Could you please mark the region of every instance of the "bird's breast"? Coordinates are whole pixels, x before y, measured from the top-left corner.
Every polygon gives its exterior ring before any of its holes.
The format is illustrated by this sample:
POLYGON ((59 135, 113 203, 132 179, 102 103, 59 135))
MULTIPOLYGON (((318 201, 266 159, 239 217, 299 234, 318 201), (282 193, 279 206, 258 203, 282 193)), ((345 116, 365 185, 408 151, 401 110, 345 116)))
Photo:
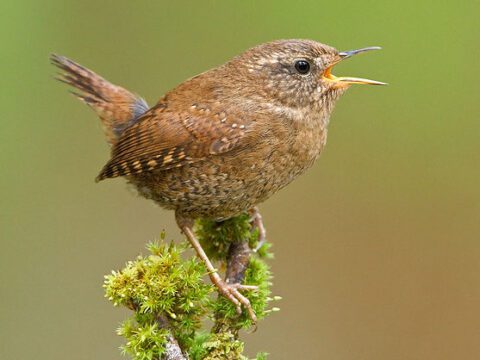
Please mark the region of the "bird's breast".
POLYGON ((313 114, 307 111, 303 112, 299 112, 295 116, 289 118, 284 122, 288 129, 289 133, 288 140, 285 144, 284 149, 284 155, 292 161, 291 167, 293 172, 302 172, 310 167, 318 157, 326 143, 327 135, 327 131, 328 117, 323 114, 313 114))
MULTIPOLYGON (((326 143, 327 131, 325 119, 318 117, 309 118, 307 114, 306 117, 294 119, 290 117, 278 117, 270 124, 269 133, 263 144, 259 146, 255 152, 255 160, 247 173, 251 176, 252 184, 261 191, 256 194, 259 201, 262 201, 280 189, 287 185, 313 165, 326 143)), ((243 161, 236 164, 243 167, 246 162, 243 161)))

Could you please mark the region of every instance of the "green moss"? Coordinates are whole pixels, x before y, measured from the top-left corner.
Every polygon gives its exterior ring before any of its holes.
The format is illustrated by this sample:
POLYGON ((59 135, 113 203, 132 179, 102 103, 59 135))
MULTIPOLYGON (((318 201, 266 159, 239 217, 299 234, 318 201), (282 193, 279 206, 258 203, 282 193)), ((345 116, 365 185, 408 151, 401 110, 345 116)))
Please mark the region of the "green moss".
MULTIPOLYGON (((258 321, 262 319, 270 312, 266 309, 268 304, 273 299, 269 297, 270 293, 271 279, 271 274, 268 265, 262 260, 258 258, 252 257, 245 274, 244 284, 257 286, 259 290, 255 290, 242 291, 243 294, 247 296, 257 317, 258 321)), ((218 328, 225 328, 238 330, 241 328, 248 329, 253 326, 252 322, 245 310, 241 315, 237 314, 235 306, 230 301, 223 297, 219 297, 212 305, 213 306, 218 328)))
POLYGON ((236 336, 230 332, 223 332, 225 333, 212 334, 208 339, 203 345, 207 352, 207 355, 201 360, 237 360, 244 359, 248 360, 242 355, 244 347, 244 343, 237 339, 236 340, 236 336))
POLYGON ((118 334, 126 338, 127 340, 126 344, 121 347, 122 353, 131 355, 132 359, 145 360, 159 359, 164 352, 168 334, 167 330, 159 329, 157 323, 145 323, 141 326, 137 323, 130 320, 126 320, 117 331, 118 334))
POLYGON ((106 276, 104 285, 106 296, 115 306, 123 305, 135 311, 135 322, 129 321, 122 326, 120 334, 127 339, 127 344, 123 349, 136 359, 143 359, 145 355, 138 351, 145 344, 144 350, 150 355, 149 346, 164 344, 161 339, 166 333, 157 327, 158 316, 164 316, 170 324, 173 334, 181 344, 188 342, 194 334, 201 326, 201 322, 210 307, 210 297, 213 287, 204 283, 205 267, 195 257, 188 260, 182 260, 181 255, 184 250, 173 245, 160 245, 156 243, 148 244, 151 255, 139 257, 134 261, 129 261, 124 269, 106 276), (140 335, 148 338, 147 329, 152 336, 152 341, 138 342, 140 335), (131 342, 135 347, 127 345, 131 342))
MULTIPOLYGON (((244 343, 236 338, 236 335, 229 331, 220 333, 203 334, 195 352, 190 352, 191 360, 248 360, 248 358, 243 355, 244 343)), ((264 353, 259 353, 254 360, 266 360, 268 354, 264 353)))
MULTIPOLYGON (((222 359, 248 360, 243 354, 244 344, 238 337, 238 330, 251 328, 253 324, 245 311, 239 316, 234 306, 222 296, 212 296, 215 289, 211 284, 205 284, 206 271, 204 266, 195 256, 185 260, 182 256, 189 243, 185 241, 179 246, 165 243, 165 235, 161 234, 161 243, 152 243, 147 246, 150 254, 128 262, 124 268, 105 277, 105 296, 116 306, 125 306, 134 311, 133 317, 123 322, 117 332, 127 340, 121 351, 136 360, 147 360, 160 359, 165 350, 165 346, 170 335, 174 336, 183 350, 188 353, 191 360, 207 360, 222 359), (206 318, 216 319, 213 331, 209 333, 201 329, 206 318)), ((231 242, 248 241, 251 247, 255 247, 258 241, 258 233, 250 230, 249 215, 245 214, 220 223, 205 220, 197 222, 195 229, 210 258, 225 262, 231 242)), ((267 309, 269 302, 278 298, 270 298, 271 274, 268 266, 262 258, 270 257, 268 251, 269 245, 265 244, 256 254, 251 256, 248 268, 245 273, 244 284, 257 285, 259 291, 244 291, 243 294, 248 297, 259 320, 277 308, 267 309)), ((266 353, 257 355, 257 360, 265 359, 266 353)))
POLYGON ((209 339, 211 335, 212 334, 208 333, 201 331, 200 330, 192 340, 189 347, 188 351, 189 357, 190 355, 190 360, 200 360, 204 359, 207 355, 208 351, 204 345, 209 339))
POLYGON ((227 257, 230 244, 234 242, 247 241, 250 243, 254 243, 258 237, 258 232, 251 232, 250 218, 248 214, 245 213, 236 217, 220 222, 204 219, 196 221, 194 230, 203 248, 211 260, 225 260, 227 257))

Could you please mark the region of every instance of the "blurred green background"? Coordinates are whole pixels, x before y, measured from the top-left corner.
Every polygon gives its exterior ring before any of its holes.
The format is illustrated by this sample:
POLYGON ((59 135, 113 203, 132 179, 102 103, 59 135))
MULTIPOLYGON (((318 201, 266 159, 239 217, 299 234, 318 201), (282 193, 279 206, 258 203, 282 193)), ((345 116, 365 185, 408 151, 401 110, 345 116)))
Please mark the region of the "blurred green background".
POLYGON ((68 94, 65 87, 51 79, 55 71, 47 59, 51 51, 69 56, 112 81, 140 94, 153 104, 162 94, 185 79, 225 61, 253 45, 278 38, 312 38, 343 50, 380 44, 385 50, 357 57, 337 67, 336 74, 367 77, 391 83, 389 87, 353 87, 338 103, 330 125, 328 147, 312 170, 261 206, 269 237, 274 244, 274 292, 283 296, 280 311, 261 323, 257 333, 245 336, 250 355, 261 349, 271 353, 271 359, 388 360, 401 359, 474 359, 480 352, 480 202, 479 41, 479 1, 267 1, 3 1, 0 5, 1 128, 0 133, 1 198, 0 213, 0 359, 118 359, 121 339, 114 334, 115 327, 128 313, 113 308, 103 297, 102 276, 137 255, 164 227, 171 238, 180 239, 172 214, 132 194, 122 179, 95 184, 93 180, 107 159, 109 151, 94 113, 68 94))

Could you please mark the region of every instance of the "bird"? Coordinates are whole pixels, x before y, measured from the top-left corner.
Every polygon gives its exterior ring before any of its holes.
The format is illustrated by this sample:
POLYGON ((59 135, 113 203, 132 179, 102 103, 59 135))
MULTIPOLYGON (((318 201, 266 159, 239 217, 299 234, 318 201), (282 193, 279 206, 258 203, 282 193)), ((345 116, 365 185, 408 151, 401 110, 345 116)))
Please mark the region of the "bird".
POLYGON ((271 41, 251 48, 221 65, 184 81, 161 97, 151 108, 143 98, 106 80, 97 74, 64 56, 51 54, 51 62, 60 69, 57 79, 73 87, 75 96, 94 110, 101 120, 107 141, 111 147, 111 157, 97 176, 96 181, 119 177, 123 177, 138 190, 139 194, 166 209, 174 210, 177 224, 207 268, 211 281, 225 297, 235 304, 238 312, 245 308, 254 322, 256 317, 249 301, 241 291, 255 289, 249 285, 227 283, 220 276, 194 234, 193 225, 196 219, 224 220, 246 212, 251 213, 264 238, 264 226, 257 206, 310 168, 325 147, 330 116, 337 100, 353 84, 386 85, 382 82, 354 77, 338 77, 332 74, 332 67, 354 55, 381 48, 375 46, 347 51, 338 51, 333 47, 312 40, 292 39, 271 41))

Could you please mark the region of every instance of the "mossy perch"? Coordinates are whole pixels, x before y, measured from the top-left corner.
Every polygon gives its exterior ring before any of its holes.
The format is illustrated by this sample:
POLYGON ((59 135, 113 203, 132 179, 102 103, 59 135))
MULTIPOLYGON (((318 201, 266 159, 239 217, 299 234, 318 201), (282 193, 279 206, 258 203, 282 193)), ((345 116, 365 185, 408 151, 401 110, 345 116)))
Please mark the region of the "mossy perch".
MULTIPOLYGON (((239 329, 250 329, 253 325, 247 313, 238 314, 234 305, 222 296, 213 296, 215 287, 205 282, 206 269, 202 263, 194 257, 185 260, 182 255, 188 246, 186 241, 177 246, 165 243, 165 235, 163 232, 159 243, 148 244, 150 255, 140 256, 126 264, 125 268, 106 276, 104 285, 107 298, 116 306, 123 305, 134 311, 134 315, 122 323, 117 332, 127 340, 121 351, 136 360, 183 360, 248 359, 243 355, 244 344, 239 338, 239 329), (203 328, 205 318, 214 322, 211 332, 206 332, 203 328)), ((215 259, 219 264, 219 268, 225 270, 225 279, 229 282, 238 282, 258 286, 258 290, 245 292, 260 320, 277 308, 266 309, 270 301, 279 299, 270 297, 271 273, 263 258, 269 257, 268 244, 264 244, 255 253, 251 249, 257 248, 258 230, 252 230, 249 215, 243 214, 237 217, 221 222, 203 220, 196 222, 195 231, 211 259, 215 259)), ((265 359, 266 354, 258 354, 256 359, 265 359)))

